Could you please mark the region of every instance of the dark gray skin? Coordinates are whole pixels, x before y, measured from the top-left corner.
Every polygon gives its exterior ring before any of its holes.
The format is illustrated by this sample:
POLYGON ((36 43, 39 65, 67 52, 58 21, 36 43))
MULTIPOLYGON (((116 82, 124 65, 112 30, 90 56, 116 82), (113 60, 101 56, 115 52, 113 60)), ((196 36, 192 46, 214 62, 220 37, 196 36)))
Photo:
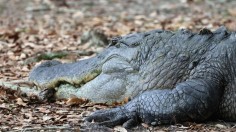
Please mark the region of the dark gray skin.
MULTIPOLYGON (((101 125, 112 127, 118 125, 122 125, 127 128, 137 125, 140 121, 154 126, 160 124, 173 123, 187 121, 203 121, 215 115, 220 119, 228 121, 236 121, 236 60, 236 33, 227 31, 223 26, 217 30, 213 32, 206 29, 201 30, 199 33, 193 33, 187 30, 180 30, 176 32, 157 30, 144 33, 131 34, 114 40, 108 48, 97 56, 90 59, 69 64, 63 64, 54 61, 44 63, 37 67, 31 72, 30 79, 38 85, 50 88, 57 86, 62 82, 67 82, 71 85, 76 84, 81 84, 82 80, 86 85, 76 87, 71 91, 79 97, 85 97, 95 102, 107 102, 120 101, 127 97, 135 98, 125 105, 114 109, 97 111, 85 119, 88 121, 94 121, 101 125), (83 79, 88 75, 95 75, 87 79, 83 79)), ((66 91, 67 87, 63 87, 60 85, 56 93, 63 93, 60 89, 66 91)))

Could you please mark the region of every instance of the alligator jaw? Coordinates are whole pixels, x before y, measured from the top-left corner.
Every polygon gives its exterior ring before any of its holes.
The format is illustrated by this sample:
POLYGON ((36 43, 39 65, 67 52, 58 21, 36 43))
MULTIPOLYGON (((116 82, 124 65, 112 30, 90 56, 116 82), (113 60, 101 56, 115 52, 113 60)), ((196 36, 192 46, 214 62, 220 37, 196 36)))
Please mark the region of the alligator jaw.
POLYGON ((47 88, 54 88, 60 85, 61 84, 66 83, 77 86, 88 82, 93 79, 101 73, 101 64, 97 64, 97 58, 89 58, 91 59, 83 60, 78 62, 72 63, 61 63, 57 61, 51 61, 45 62, 33 69, 29 76, 29 80, 33 82, 42 89, 47 88))
POLYGON ((103 64, 101 72, 90 72, 86 78, 85 76, 78 81, 77 81, 76 85, 66 84, 62 84, 57 88, 57 92, 56 94, 57 98, 68 98, 72 97, 86 98, 92 101, 93 102, 102 103, 106 102, 107 103, 123 101, 125 97, 130 97, 132 94, 133 89, 129 86, 132 86, 136 79, 137 81, 138 79, 138 71, 134 68, 128 62, 121 57, 115 56, 114 58, 110 58, 107 62, 103 64))

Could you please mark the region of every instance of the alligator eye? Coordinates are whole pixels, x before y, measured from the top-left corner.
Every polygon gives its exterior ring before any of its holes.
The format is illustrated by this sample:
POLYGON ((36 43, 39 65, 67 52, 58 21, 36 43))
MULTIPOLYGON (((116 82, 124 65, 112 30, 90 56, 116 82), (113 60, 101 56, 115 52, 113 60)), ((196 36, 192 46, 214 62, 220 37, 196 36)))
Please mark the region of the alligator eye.
POLYGON ((118 40, 116 39, 112 39, 111 41, 111 45, 113 45, 117 44, 118 40))
POLYGON ((200 55, 204 54, 206 51, 205 49, 201 49, 199 52, 200 55))
POLYGON ((199 61, 197 60, 193 60, 195 61, 192 61, 189 65, 188 69, 191 70, 198 65, 199 61))
POLYGON ((110 40, 110 42, 109 46, 113 46, 117 44, 119 41, 120 40, 123 38, 119 36, 120 37, 115 37, 110 40))

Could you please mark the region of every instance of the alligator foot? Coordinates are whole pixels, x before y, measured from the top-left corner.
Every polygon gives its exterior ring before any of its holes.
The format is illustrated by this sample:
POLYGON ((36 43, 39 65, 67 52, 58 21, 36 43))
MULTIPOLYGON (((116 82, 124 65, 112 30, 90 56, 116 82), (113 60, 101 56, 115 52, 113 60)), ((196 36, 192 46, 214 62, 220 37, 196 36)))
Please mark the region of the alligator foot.
POLYGON ((110 127, 113 127, 120 124, 123 124, 123 127, 128 129, 138 125, 139 123, 137 116, 133 115, 132 117, 129 111, 128 111, 123 107, 119 107, 117 108, 116 108, 108 110, 100 110, 95 112, 91 115, 89 117, 85 118, 86 121, 91 122, 100 122, 96 124, 98 125, 110 127))

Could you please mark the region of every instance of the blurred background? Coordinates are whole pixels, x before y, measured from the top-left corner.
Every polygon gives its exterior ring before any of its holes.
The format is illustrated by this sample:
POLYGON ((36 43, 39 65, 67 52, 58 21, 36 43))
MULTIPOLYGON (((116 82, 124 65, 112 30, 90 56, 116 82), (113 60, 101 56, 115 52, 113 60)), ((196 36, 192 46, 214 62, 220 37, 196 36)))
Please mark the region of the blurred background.
POLYGON ((41 60, 60 59, 61 61, 68 62, 74 61, 92 56, 99 52, 108 45, 109 39, 113 37, 123 35, 134 32, 146 31, 155 29, 172 30, 176 30, 182 28, 190 29, 196 32, 205 27, 214 30, 222 25, 226 26, 229 30, 236 30, 235 22, 236 22, 236 0, 147 0, 59 0, 0 0, 0 63, 0 77, 6 80, 27 79, 28 74, 32 67, 41 60))
POLYGON ((7 80, 23 78, 27 78, 29 72, 36 63, 42 60, 59 59, 63 61, 75 61, 79 59, 89 57, 101 51, 108 43, 109 39, 115 36, 123 35, 134 32, 146 31, 155 29, 172 30, 176 30, 181 28, 185 28, 197 31, 205 27, 214 30, 222 25, 226 26, 229 30, 236 30, 236 1, 232 0, 143 0, 0 0, 0 63, 0 78, 7 80))

